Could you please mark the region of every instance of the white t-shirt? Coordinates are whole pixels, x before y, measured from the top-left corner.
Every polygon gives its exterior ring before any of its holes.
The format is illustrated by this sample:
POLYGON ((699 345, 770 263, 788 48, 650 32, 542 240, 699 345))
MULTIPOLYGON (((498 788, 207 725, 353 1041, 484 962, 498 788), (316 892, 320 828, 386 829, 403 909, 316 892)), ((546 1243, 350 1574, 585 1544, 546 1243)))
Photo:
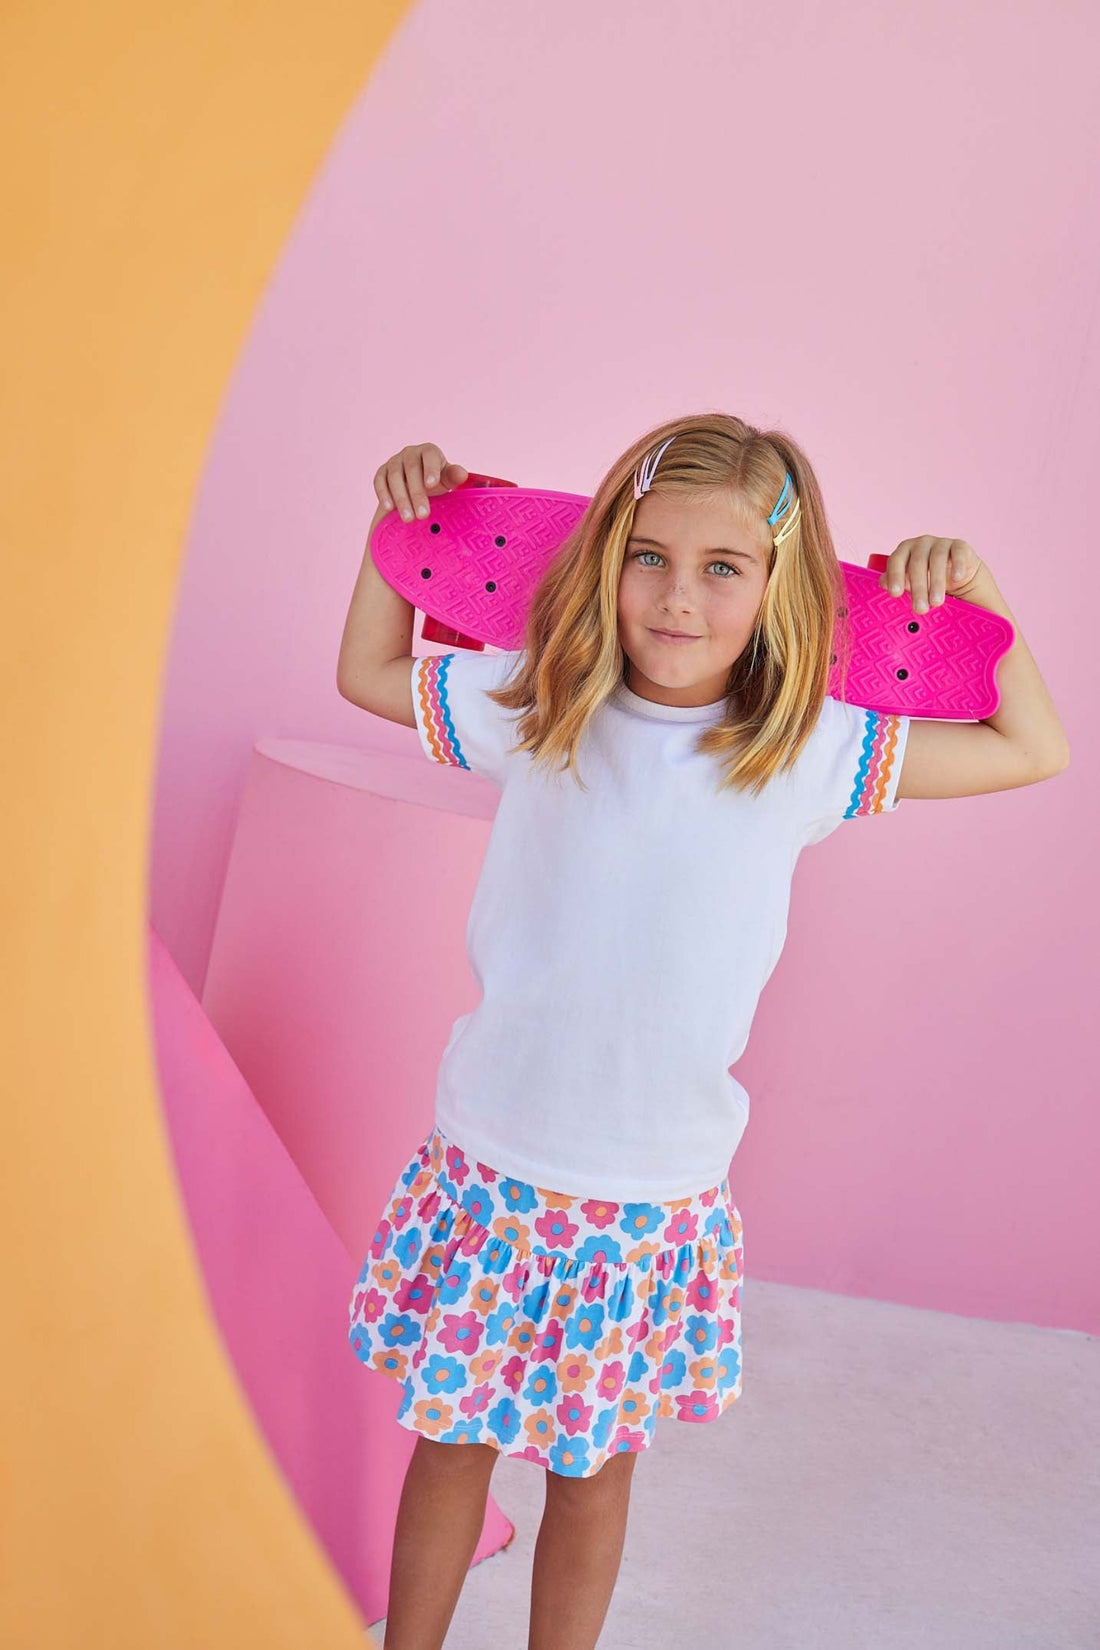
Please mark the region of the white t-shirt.
POLYGON ((502 789, 468 919, 466 950, 483 998, 455 1022, 438 1070, 435 1122, 470 1157, 544 1189, 613 1200, 663 1201, 690 1195, 724 1179, 748 1119, 749 1097, 727 1068, 744 1052, 758 999, 785 942, 790 882, 799 851, 857 815, 893 811, 910 721, 828 699, 792 771, 776 776, 760 794, 717 789, 718 761, 692 751, 701 725, 722 718, 725 701, 694 708, 646 701, 621 682, 584 730, 576 757, 588 789, 510 749, 519 715, 494 704, 483 691, 509 679, 519 654, 462 650, 418 659, 412 670, 412 693, 419 741, 429 759, 478 772, 502 789))

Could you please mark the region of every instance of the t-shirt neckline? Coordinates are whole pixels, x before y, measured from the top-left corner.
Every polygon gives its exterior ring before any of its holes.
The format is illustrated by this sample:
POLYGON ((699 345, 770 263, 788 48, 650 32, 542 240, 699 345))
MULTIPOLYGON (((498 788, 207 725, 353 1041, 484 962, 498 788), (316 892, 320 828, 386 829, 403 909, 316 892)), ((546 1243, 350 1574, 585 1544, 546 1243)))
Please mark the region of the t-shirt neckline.
POLYGON ((691 722, 707 722, 719 720, 724 716, 728 701, 725 697, 705 705, 693 706, 670 705, 653 701, 636 694, 628 687, 625 681, 620 681, 612 693, 612 700, 622 708, 635 714, 652 720, 691 722))

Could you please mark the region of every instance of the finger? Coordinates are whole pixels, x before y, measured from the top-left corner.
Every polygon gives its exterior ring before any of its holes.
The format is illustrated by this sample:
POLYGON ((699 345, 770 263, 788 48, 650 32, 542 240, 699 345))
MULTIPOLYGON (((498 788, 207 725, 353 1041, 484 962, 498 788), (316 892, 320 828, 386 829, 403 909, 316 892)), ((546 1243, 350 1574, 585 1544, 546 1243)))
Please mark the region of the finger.
POLYGON ((386 476, 386 466, 381 466, 375 473, 373 481, 380 504, 384 509, 391 509, 393 505, 386 476))
POLYGON ((972 574, 972 554, 967 546, 956 541, 953 545, 950 553, 951 583, 965 583, 972 574))
POLYGON ((945 599, 948 574, 948 560, 953 540, 938 539, 933 542, 929 558, 928 570, 929 586, 929 605, 942 605, 945 599))
POLYGON ((926 535, 915 540, 909 561, 909 580, 913 611, 919 613, 925 612, 929 604, 929 562, 931 547, 936 541, 931 537, 926 535))
POLYGON ((445 485, 450 489, 460 486, 469 477, 469 471, 459 463, 445 461, 441 473, 445 485))
POLYGON ((439 485, 446 461, 439 447, 435 444, 427 443, 421 448, 424 470, 424 487, 429 490, 439 485))
POLYGON ((391 496, 403 519, 407 521, 412 519, 413 511, 406 485, 402 454, 397 454, 387 464, 387 478, 391 496))
POLYGON ((891 596, 900 596, 905 588, 908 557, 908 546, 902 545, 890 554, 883 577, 891 596))
POLYGON ((429 514, 430 505, 424 484, 423 468, 420 449, 413 449, 405 456, 405 473, 410 497, 417 516, 423 518, 429 514))

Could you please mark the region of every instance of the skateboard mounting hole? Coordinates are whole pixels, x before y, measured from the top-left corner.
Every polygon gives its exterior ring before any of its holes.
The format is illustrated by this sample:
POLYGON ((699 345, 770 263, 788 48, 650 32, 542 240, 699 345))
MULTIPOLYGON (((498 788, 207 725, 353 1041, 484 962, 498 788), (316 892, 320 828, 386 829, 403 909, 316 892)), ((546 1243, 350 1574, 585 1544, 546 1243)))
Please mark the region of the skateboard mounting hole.
POLYGON ((909 674, 908 670, 904 668, 900 668, 896 673, 897 679, 902 680, 906 680, 909 674))
POLYGON ((441 524, 437 522, 430 523, 430 531, 434 534, 438 534, 441 530, 441 524))
POLYGON ((499 547, 503 547, 507 541, 504 535, 497 535, 494 540, 495 545, 499 547))
POLYGON ((907 630, 911 632, 915 632, 919 630, 919 624, 916 620, 908 622, 907 626, 907 630))
POLYGON ((430 568, 421 568, 421 579, 427 579, 432 576, 430 568))
POLYGON ((497 586, 495 581, 488 581, 485 586, 486 591, 491 593, 496 591, 497 586))
POLYGON ((837 609, 838 616, 842 618, 847 616, 848 610, 846 606, 842 606, 837 609))
POLYGON ((830 657, 830 665, 835 665, 837 661, 837 656, 834 652, 830 657))

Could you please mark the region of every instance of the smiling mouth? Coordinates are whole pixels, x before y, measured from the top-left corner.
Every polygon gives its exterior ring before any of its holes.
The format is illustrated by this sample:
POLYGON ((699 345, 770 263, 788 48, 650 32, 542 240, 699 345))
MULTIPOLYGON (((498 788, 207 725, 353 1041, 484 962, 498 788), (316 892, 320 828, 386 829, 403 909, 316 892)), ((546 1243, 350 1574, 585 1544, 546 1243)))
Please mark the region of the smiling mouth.
POLYGON ((665 639, 682 641, 700 639, 702 638, 694 633, 672 632, 656 629, 652 629, 652 633, 665 639))

